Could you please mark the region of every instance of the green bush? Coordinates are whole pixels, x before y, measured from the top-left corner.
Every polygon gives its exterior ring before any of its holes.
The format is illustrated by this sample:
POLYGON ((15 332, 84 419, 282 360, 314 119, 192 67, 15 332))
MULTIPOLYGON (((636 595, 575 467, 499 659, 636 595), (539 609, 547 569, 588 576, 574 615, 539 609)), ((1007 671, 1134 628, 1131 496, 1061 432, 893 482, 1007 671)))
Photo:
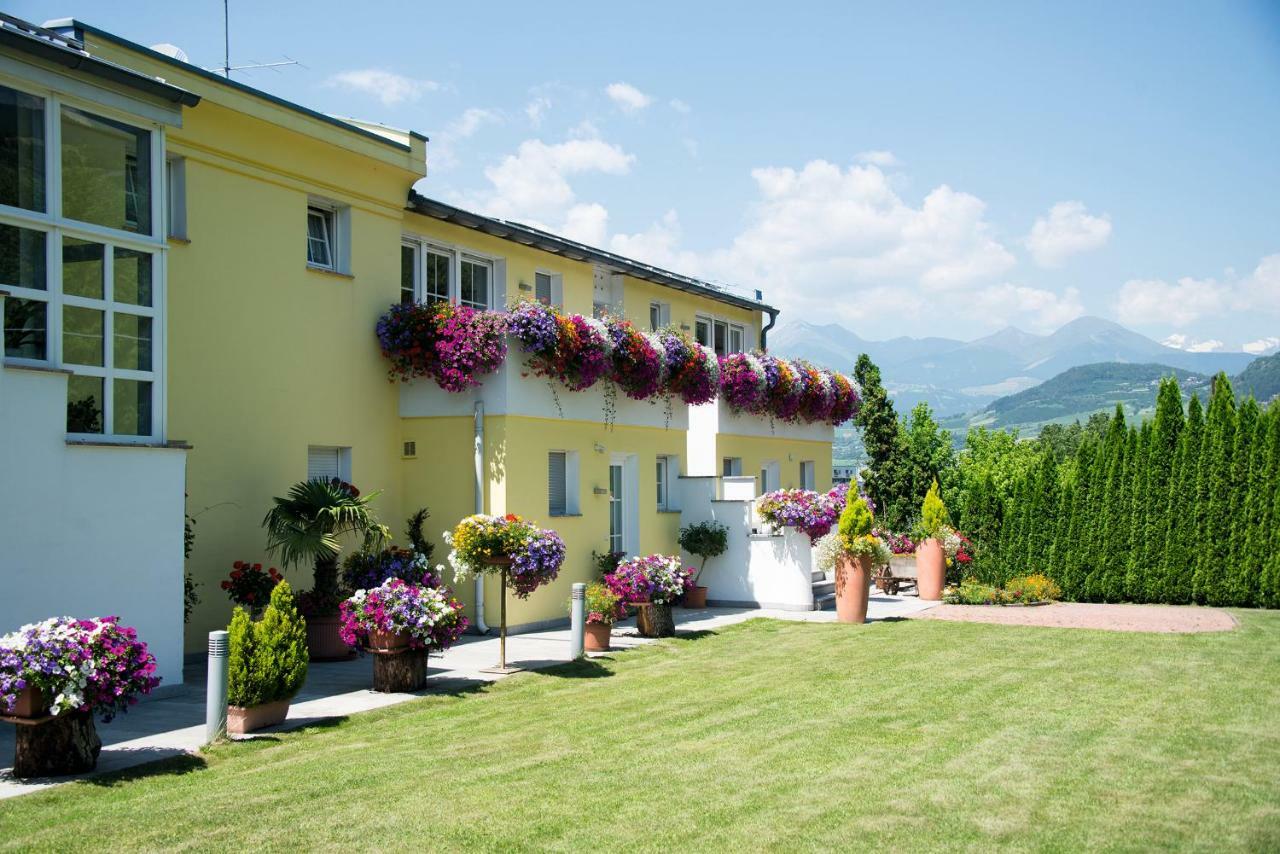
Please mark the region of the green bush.
POLYGON ((287 582, 280 582, 272 592, 270 602, 260 621, 253 623, 243 608, 235 608, 229 628, 228 700, 231 705, 246 707, 292 698, 300 689, 306 677, 309 659, 307 651, 305 622, 298 613, 290 587, 287 582))
POLYGON ((1029 575, 1013 578, 1004 585, 1004 589, 1006 601, 1013 603, 1029 603, 1055 601, 1061 598, 1062 592, 1059 586, 1049 578, 1042 574, 1035 573, 1029 575))
POLYGON ((940 538, 943 534, 945 529, 950 523, 948 512, 940 496, 938 483, 935 478, 922 503, 921 518, 918 527, 919 539, 940 538))
POLYGON ((1000 589, 980 582, 975 579, 967 578, 957 587, 949 587, 944 591, 943 600, 949 604, 976 605, 999 605, 1004 603, 1005 599, 1000 589))
POLYGON ((841 515, 838 524, 839 535, 846 541, 850 542, 857 538, 866 536, 871 533, 874 523, 874 519, 865 499, 860 496, 849 499, 841 515))

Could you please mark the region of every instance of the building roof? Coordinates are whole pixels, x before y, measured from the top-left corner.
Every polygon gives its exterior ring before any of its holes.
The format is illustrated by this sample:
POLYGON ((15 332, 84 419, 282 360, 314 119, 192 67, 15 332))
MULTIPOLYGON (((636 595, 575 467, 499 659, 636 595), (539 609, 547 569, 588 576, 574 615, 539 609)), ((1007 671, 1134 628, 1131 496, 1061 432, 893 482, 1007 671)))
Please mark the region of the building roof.
POLYGON ((201 100, 199 95, 156 78, 89 54, 82 40, 36 25, 0 12, 0 45, 120 85, 169 102, 189 107, 197 105, 201 100))
POLYGON ((619 273, 702 296, 752 311, 761 311, 775 316, 779 310, 764 302, 758 290, 756 299, 735 293, 723 286, 670 271, 587 245, 523 224, 477 214, 424 196, 411 190, 407 209, 419 214, 509 240, 573 260, 599 264, 619 273))
MULTIPOLYGON (((386 133, 379 133, 346 120, 316 111, 192 64, 164 54, 73 18, 46 21, 45 27, 64 37, 68 31, 74 35, 67 37, 80 43, 83 50, 83 34, 88 33, 143 55, 150 59, 179 69, 208 81, 254 97, 289 110, 402 151, 410 151, 410 143, 397 139, 386 133)), ((426 141, 428 137, 410 130, 407 136, 426 141)))

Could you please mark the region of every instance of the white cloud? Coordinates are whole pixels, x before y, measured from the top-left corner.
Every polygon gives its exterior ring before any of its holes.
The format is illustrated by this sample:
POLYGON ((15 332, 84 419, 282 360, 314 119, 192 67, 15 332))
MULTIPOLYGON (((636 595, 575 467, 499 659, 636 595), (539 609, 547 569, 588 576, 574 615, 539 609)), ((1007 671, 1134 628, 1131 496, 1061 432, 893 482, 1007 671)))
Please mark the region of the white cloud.
POLYGON ((1076 201, 1063 201, 1052 206, 1047 217, 1037 218, 1025 242, 1034 260, 1042 267, 1059 267, 1069 256, 1101 248, 1110 237, 1112 226, 1108 215, 1095 216, 1088 213, 1083 203, 1076 201))
POLYGON ((429 152, 429 160, 432 166, 449 167, 457 163, 456 149, 457 143, 473 136, 485 125, 501 123, 503 117, 494 110, 474 107, 467 109, 459 116, 452 121, 442 130, 432 135, 429 152))
POLYGON ((1265 355, 1273 351, 1280 351, 1280 337, 1271 336, 1262 338, 1243 344, 1241 349, 1245 352, 1255 355, 1265 355))
POLYGON ((868 150, 859 153, 855 156, 855 160, 860 163, 874 165, 883 168, 889 168, 900 165, 900 161, 891 151, 885 150, 868 150))
POLYGON ((630 113, 645 109, 653 102, 653 98, 630 84, 623 82, 615 82, 606 87, 605 92, 614 103, 625 112, 630 113))
POLYGON ((416 101, 424 93, 438 90, 440 86, 435 81, 414 79, 382 69, 359 69, 341 72, 332 76, 325 82, 326 86, 339 88, 375 97, 384 105, 390 106, 406 101, 416 101))
POLYGON ((1176 349, 1196 353, 1221 351, 1225 345, 1222 341, 1215 339, 1197 339, 1185 333, 1173 333, 1161 341, 1162 345, 1176 349))
POLYGON ((689 114, 692 110, 691 106, 682 100, 677 98, 674 98, 669 101, 669 106, 674 110, 682 114, 689 114))
POLYGON ((552 102, 550 98, 543 96, 536 96, 526 106, 524 112, 530 123, 535 128, 540 127, 542 121, 546 114, 552 106, 552 102))
POLYGON ((973 296, 973 307, 979 315, 1000 317, 1003 322, 1025 326, 1036 332, 1050 332, 1085 313, 1078 289, 1068 287, 1061 295, 1049 290, 1005 283, 981 289, 973 296))
POLYGON ((1280 315, 1280 254, 1263 257, 1252 273, 1240 279, 1229 273, 1225 280, 1184 277, 1172 284, 1164 280, 1138 279, 1127 281, 1121 288, 1114 307, 1121 322, 1147 325, 1165 323, 1174 326, 1184 326, 1198 320, 1234 312, 1248 312, 1253 315, 1261 314, 1280 315))

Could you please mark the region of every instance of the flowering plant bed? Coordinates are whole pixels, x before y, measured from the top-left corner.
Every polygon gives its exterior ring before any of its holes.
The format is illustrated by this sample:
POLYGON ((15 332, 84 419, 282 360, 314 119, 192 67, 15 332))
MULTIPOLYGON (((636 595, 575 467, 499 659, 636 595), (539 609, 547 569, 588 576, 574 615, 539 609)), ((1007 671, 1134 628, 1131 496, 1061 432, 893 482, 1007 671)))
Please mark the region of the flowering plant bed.
POLYGON ((455 571, 455 578, 461 581, 473 573, 507 570, 507 583, 519 598, 527 598, 535 589, 555 579, 565 558, 565 546, 558 534, 551 529, 542 529, 514 514, 499 516, 479 514, 463 518, 454 529, 444 535, 452 550, 448 558, 455 571))
POLYGON ((227 579, 223 580, 219 586, 227 593, 232 602, 255 612, 260 611, 266 606, 272 591, 283 578, 275 567, 264 570, 262 564, 236 561, 227 579))
POLYGON ((591 624, 611 625, 625 616, 626 608, 623 598, 602 582, 593 582, 586 587, 585 594, 585 601, 586 623, 591 624))
POLYGON ((719 362, 721 395, 732 412, 739 413, 761 414, 766 411, 767 380, 764 365, 760 358, 754 355, 739 353, 722 357, 719 362))
POLYGON ((390 578, 381 585, 372 589, 357 591, 341 605, 341 638, 350 646, 359 646, 368 642, 371 634, 376 632, 406 636, 410 648, 434 651, 446 649, 458 639, 469 624, 460 602, 453 598, 447 588, 430 587, 410 583, 398 578, 390 578))
POLYGON ((667 328, 660 333, 664 365, 665 383, 668 393, 679 397, 685 404, 699 405, 715 401, 720 388, 720 364, 713 352, 682 333, 667 328))
POLYGON ((97 713, 105 723, 135 703, 141 695, 149 694, 161 681, 155 674, 155 660, 132 627, 120 625, 116 616, 79 620, 68 617, 59 617, 24 626, 17 632, 0 637, 0 713, 12 713, 23 690, 38 689, 44 699, 46 713, 53 716, 69 712, 97 713))
POLYGON ((605 584, 627 604, 671 604, 693 588, 694 569, 684 566, 679 557, 655 554, 635 557, 621 562, 614 571, 605 577, 605 584))
POLYGON ((565 314, 554 308, 536 302, 524 301, 513 308, 508 325, 509 330, 527 356, 526 367, 534 375, 557 381, 572 392, 586 390, 608 374, 612 365, 610 357, 611 342, 603 323, 575 314, 565 314))
POLYGON ((943 601, 949 604, 972 605, 1020 605, 1024 606, 1048 604, 1061 598, 1061 590, 1055 582, 1042 574, 1035 573, 1017 577, 1006 582, 1003 588, 983 583, 972 577, 964 579, 959 585, 947 587, 943 593, 943 601))
POLYGON ((646 400, 654 397, 663 389, 664 352, 655 341, 635 327, 631 321, 611 317, 606 323, 611 349, 611 378, 627 397, 636 400, 646 400))
POLYGON ((804 361, 796 361, 791 364, 796 373, 801 391, 798 415, 801 420, 811 423, 826 422, 830 420, 835 403, 835 389, 829 372, 823 371, 804 361))
POLYGON ((439 587, 442 581, 435 569, 431 567, 428 556, 413 549, 391 547, 378 551, 358 551, 347 558, 343 566, 343 582, 346 589, 351 591, 372 589, 380 586, 389 579, 397 578, 426 587, 439 587))
POLYGON ((900 534, 885 530, 876 529, 872 532, 882 540, 893 556, 914 555, 918 544, 907 534, 900 534))
POLYGON ((383 354, 391 363, 389 373, 392 379, 406 380, 429 375, 446 391, 459 392, 481 385, 483 376, 498 370, 506 356, 507 315, 499 312, 478 310, 445 302, 430 305, 419 303, 393 305, 377 323, 376 332, 383 354))
POLYGON ((809 490, 787 489, 766 493, 757 500, 757 509, 763 521, 777 527, 793 527, 805 532, 813 543, 831 530, 838 520, 845 506, 848 488, 844 485, 838 485, 825 494, 809 490))

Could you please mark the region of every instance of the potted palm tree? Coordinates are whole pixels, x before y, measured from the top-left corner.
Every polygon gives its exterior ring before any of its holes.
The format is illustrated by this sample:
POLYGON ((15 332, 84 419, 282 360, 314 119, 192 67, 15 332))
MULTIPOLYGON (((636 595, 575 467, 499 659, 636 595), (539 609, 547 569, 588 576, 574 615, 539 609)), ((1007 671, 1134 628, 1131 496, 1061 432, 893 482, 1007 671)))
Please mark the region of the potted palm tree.
POLYGON ((336 478, 315 478, 292 485, 285 497, 276 497, 262 524, 268 534, 268 553, 278 553, 282 564, 290 566, 312 561, 314 576, 313 590, 297 596, 299 608, 306 619, 308 651, 312 661, 347 660, 355 655, 340 636, 341 623, 339 612, 343 598, 338 581, 338 559, 342 546, 339 538, 345 535, 359 535, 368 547, 390 538, 389 530, 378 522, 369 504, 378 492, 362 496, 356 486, 336 478))

